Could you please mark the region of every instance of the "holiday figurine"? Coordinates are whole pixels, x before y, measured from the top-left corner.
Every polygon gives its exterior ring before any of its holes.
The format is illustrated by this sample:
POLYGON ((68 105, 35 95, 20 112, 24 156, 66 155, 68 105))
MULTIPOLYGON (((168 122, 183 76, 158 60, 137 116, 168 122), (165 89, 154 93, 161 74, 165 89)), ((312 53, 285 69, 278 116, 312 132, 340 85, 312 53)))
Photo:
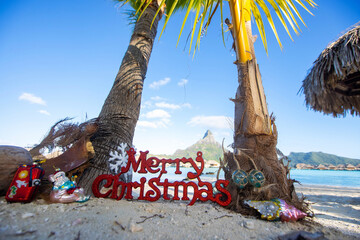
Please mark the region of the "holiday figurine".
POLYGON ((84 193, 83 188, 77 187, 75 181, 72 181, 68 178, 66 176, 64 172, 58 169, 55 173, 50 175, 49 179, 54 185, 50 194, 50 199, 52 202, 61 203, 80 202, 84 202, 88 200, 89 200, 90 196, 86 196, 84 193))
POLYGON ((16 172, 5 197, 8 202, 22 202, 24 203, 31 202, 35 196, 41 182, 41 180, 44 175, 44 171, 39 164, 42 162, 35 162, 30 165, 20 165, 16 172))
POLYGON ((287 222, 294 222, 307 216, 307 214, 299 210, 293 206, 288 204, 282 199, 280 199, 276 198, 268 201, 262 201, 248 200, 244 201, 245 204, 255 209, 261 214, 261 218, 273 221, 271 220, 279 220, 287 222))

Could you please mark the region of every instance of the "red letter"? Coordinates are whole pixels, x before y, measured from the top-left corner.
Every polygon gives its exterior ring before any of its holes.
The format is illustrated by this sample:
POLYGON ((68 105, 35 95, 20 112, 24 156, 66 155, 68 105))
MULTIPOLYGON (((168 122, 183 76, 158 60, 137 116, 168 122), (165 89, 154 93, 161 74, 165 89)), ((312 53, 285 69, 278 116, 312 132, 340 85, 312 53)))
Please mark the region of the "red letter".
POLYGON ((139 172, 140 173, 147 173, 145 169, 146 165, 146 157, 149 152, 148 151, 144 152, 141 152, 140 150, 140 155, 138 161, 136 161, 135 157, 136 151, 132 148, 130 148, 128 152, 127 150, 128 156, 128 161, 126 167, 122 167, 121 172, 122 173, 128 172, 130 168, 130 164, 131 164, 134 172, 136 172, 141 162, 141 168, 139 172))
POLYGON ((192 179, 195 178, 199 177, 201 174, 204 168, 204 161, 202 157, 202 152, 198 151, 200 152, 197 152, 197 154, 196 161, 201 163, 201 165, 199 169, 196 164, 193 160, 192 158, 190 162, 192 166, 195 169, 196 173, 196 174, 190 172, 187 174, 188 178, 192 179))
POLYGON ((152 168, 158 167, 160 163, 160 160, 158 158, 154 157, 150 157, 146 162, 146 166, 148 171, 149 172, 153 174, 154 174, 160 171, 160 168, 153 170, 152 168))
POLYGON ((114 178, 114 176, 112 175, 105 174, 103 175, 99 175, 94 181, 92 185, 92 189, 94 196, 100 198, 100 197, 105 198, 109 196, 111 194, 112 190, 110 188, 105 194, 101 194, 99 190, 99 186, 102 181, 105 180, 107 181, 103 187, 106 188, 110 187, 112 185, 114 178))
POLYGON ((199 193, 198 186, 193 182, 188 182, 190 183, 194 183, 193 186, 194 190, 194 194, 192 199, 190 203, 187 205, 191 205, 190 206, 194 204, 195 202, 199 197, 199 193))
POLYGON ((144 191, 146 179, 147 178, 143 177, 140 180, 140 184, 136 182, 134 182, 134 186, 133 184, 134 189, 138 187, 140 187, 140 194, 138 198, 138 200, 145 200, 144 195, 144 191), (135 185, 136 183, 136 187, 135 185))
POLYGON ((230 204, 231 200, 231 194, 224 188, 228 186, 229 182, 228 180, 218 180, 215 185, 218 190, 226 195, 225 199, 226 199, 225 201, 221 201, 220 199, 222 196, 222 194, 220 193, 216 194, 215 199, 215 200, 218 204, 222 206, 226 206, 230 204))
POLYGON ((198 183, 199 187, 205 186, 207 187, 207 191, 206 189, 199 189, 199 200, 203 201, 212 200, 212 193, 213 195, 212 188, 213 190, 211 183, 207 182, 203 182, 201 181, 198 183), (205 197, 201 194, 205 193, 206 195, 206 197, 205 197))
POLYGON ((150 190, 146 193, 145 198, 148 201, 157 201, 160 197, 161 193, 157 186, 154 185, 154 182, 158 184, 156 185, 159 185, 159 179, 157 178, 153 178, 149 180, 149 185, 153 190, 150 190), (151 195, 156 195, 153 197, 151 197, 151 195), (154 190, 156 191, 154 193, 153 189, 154 190))

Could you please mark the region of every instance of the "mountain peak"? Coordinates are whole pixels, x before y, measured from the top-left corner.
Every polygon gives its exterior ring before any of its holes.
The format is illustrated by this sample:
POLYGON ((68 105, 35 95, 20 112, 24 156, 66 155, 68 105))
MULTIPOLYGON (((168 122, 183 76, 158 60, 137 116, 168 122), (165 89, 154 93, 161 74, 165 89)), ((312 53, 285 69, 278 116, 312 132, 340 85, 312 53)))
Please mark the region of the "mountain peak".
POLYGON ((207 130, 203 138, 204 139, 208 137, 211 137, 209 138, 213 137, 213 135, 211 131, 209 130, 207 130))
POLYGON ((213 160, 218 161, 219 158, 222 157, 223 152, 220 143, 216 142, 215 138, 210 130, 207 130, 203 138, 199 140, 194 144, 190 146, 183 150, 179 149, 172 155, 173 158, 190 157, 196 156, 196 152, 201 151, 203 154, 203 159, 206 160, 213 160))
POLYGON ((209 130, 207 130, 204 136, 201 140, 198 141, 202 143, 207 143, 216 144, 216 141, 211 131, 209 130))

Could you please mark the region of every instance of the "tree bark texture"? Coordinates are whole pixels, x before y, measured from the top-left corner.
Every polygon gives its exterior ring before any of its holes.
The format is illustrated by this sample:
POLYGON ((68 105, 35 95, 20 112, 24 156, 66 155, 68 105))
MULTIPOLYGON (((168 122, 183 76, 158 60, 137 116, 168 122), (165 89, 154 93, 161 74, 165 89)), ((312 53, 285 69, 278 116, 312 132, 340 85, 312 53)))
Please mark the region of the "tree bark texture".
POLYGON ((239 168, 248 173, 254 169, 262 171, 266 179, 264 187, 257 189, 248 184, 245 188, 239 189, 231 180, 228 189, 232 195, 232 202, 228 207, 236 211, 239 211, 245 214, 255 214, 243 204, 243 200, 269 200, 273 198, 280 198, 302 210, 307 210, 302 200, 297 197, 293 184, 294 180, 288 179, 289 169, 278 159, 276 146, 278 134, 274 121, 274 119, 270 120, 260 74, 253 49, 253 44, 251 30, 247 30, 254 58, 246 63, 241 63, 237 62, 239 86, 237 90, 235 99, 231 99, 235 104, 234 129, 234 153, 225 153, 224 159, 228 166, 225 170, 225 178, 230 180, 234 171, 239 168))
MULTIPOLYGON (((108 161, 110 157, 110 153, 116 151, 121 143, 126 143, 128 147, 132 147, 133 138, 136 124, 139 118, 141 99, 144 81, 154 41, 157 31, 157 27, 162 13, 159 13, 150 29, 151 23, 155 15, 158 8, 157 2, 155 0, 144 12, 141 18, 137 21, 127 50, 124 56, 119 70, 111 90, 103 106, 98 118, 99 122, 99 130, 91 139, 95 152, 95 158, 90 162, 91 166, 84 172, 79 181, 79 185, 85 189, 88 195, 91 193, 91 187, 94 180, 99 174, 117 174, 110 171, 108 161)), ((124 181, 128 182, 132 180, 131 173, 126 176, 122 175, 124 181)))

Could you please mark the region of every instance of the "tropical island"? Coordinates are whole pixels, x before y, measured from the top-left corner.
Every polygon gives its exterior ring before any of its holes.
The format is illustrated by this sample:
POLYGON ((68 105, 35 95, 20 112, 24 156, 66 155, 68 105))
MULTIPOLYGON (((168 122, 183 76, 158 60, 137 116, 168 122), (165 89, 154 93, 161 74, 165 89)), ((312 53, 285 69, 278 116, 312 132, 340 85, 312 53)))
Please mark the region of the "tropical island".
POLYGON ((314 165, 316 166, 309 164, 301 163, 296 165, 296 169, 300 169, 317 170, 341 170, 356 171, 360 171, 360 164, 359 164, 355 166, 351 164, 345 164, 347 165, 342 164, 336 165, 336 166, 332 164, 324 164, 314 165))
MULTIPOLYGON (((289 166, 293 169, 325 170, 347 170, 349 171, 360 170, 360 159, 354 159, 321 152, 309 152, 305 153, 301 152, 291 152, 286 158, 289 162, 289 166)), ((199 140, 190 146, 184 149, 179 149, 170 155, 161 154, 149 155, 154 157, 172 159, 185 157, 188 158, 194 157, 198 151, 202 151, 205 162, 205 167, 220 167, 219 159, 223 156, 223 152, 221 144, 215 140, 214 136, 211 130, 207 130, 202 139, 199 140)), ((182 164, 181 167, 192 167, 188 164, 182 164)))
MULTIPOLYGON (((339 174, 334 171, 300 171, 313 181, 301 187, 289 172, 298 165, 324 169, 334 167, 355 170, 360 162, 311 152, 285 155, 277 148, 292 148, 306 143, 308 147, 342 155, 358 156, 360 101, 360 39, 359 8, 357 2, 328 2, 320 7, 312 0, 279 0, 273 1, 251 0, 178 1, 164 0, 135 1, 115 0, 128 13, 128 22, 134 25, 128 35, 117 16, 100 1, 47 1, 14 0, 4 3, 3 37, 0 58, 6 64, 0 64, 4 106, 0 144, 1 177, 0 218, 0 236, 9 239, 244 239, 353 239, 359 237, 360 172, 340 172, 344 175, 357 175, 352 179, 353 185, 332 185, 329 177, 318 177, 324 185, 313 186, 315 174, 339 174), (166 163, 186 161, 186 157, 202 157, 202 151, 208 167, 215 166, 219 163, 226 179, 217 181, 198 178, 196 182, 183 182, 162 177, 166 163), (147 159, 144 151, 136 163, 133 149, 163 151, 190 144, 182 141, 213 127, 231 140, 224 148, 214 140, 210 131, 192 146, 160 159, 147 159), (179 29, 178 44, 181 37, 194 61, 179 56, 165 45, 174 35, 174 29, 179 29), (336 124, 334 120, 305 109, 294 97, 299 88, 307 107, 334 117, 352 115, 336 124), (34 138, 55 122, 46 136, 29 151, 19 146, 37 142, 34 138), (157 178, 134 180, 136 173, 161 171, 157 178), (61 148, 61 155, 43 160, 42 153, 61 148), (186 196, 187 186, 194 187, 190 206, 186 196), (284 39, 286 34, 297 43, 292 49, 284 39), (284 53, 277 55, 271 42, 275 42, 284 53), (219 51, 220 36, 228 49, 219 51), (68 117, 83 115, 78 124, 68 117), (125 53, 119 69, 119 52, 125 53), (174 202, 182 190, 182 202, 174 202), (307 71, 316 55, 321 52, 320 56, 307 71), (205 201, 216 200, 222 207, 205 201), (265 49, 255 52, 260 43, 265 49), (301 33, 306 40, 294 36, 301 33), (112 201, 122 199, 126 189, 125 201, 112 201), (202 41, 208 35, 212 41, 202 41), (111 199, 96 198, 110 195, 111 199), (275 35, 268 37, 271 30, 275 35)), ((194 170, 199 169, 190 159, 194 170)))

